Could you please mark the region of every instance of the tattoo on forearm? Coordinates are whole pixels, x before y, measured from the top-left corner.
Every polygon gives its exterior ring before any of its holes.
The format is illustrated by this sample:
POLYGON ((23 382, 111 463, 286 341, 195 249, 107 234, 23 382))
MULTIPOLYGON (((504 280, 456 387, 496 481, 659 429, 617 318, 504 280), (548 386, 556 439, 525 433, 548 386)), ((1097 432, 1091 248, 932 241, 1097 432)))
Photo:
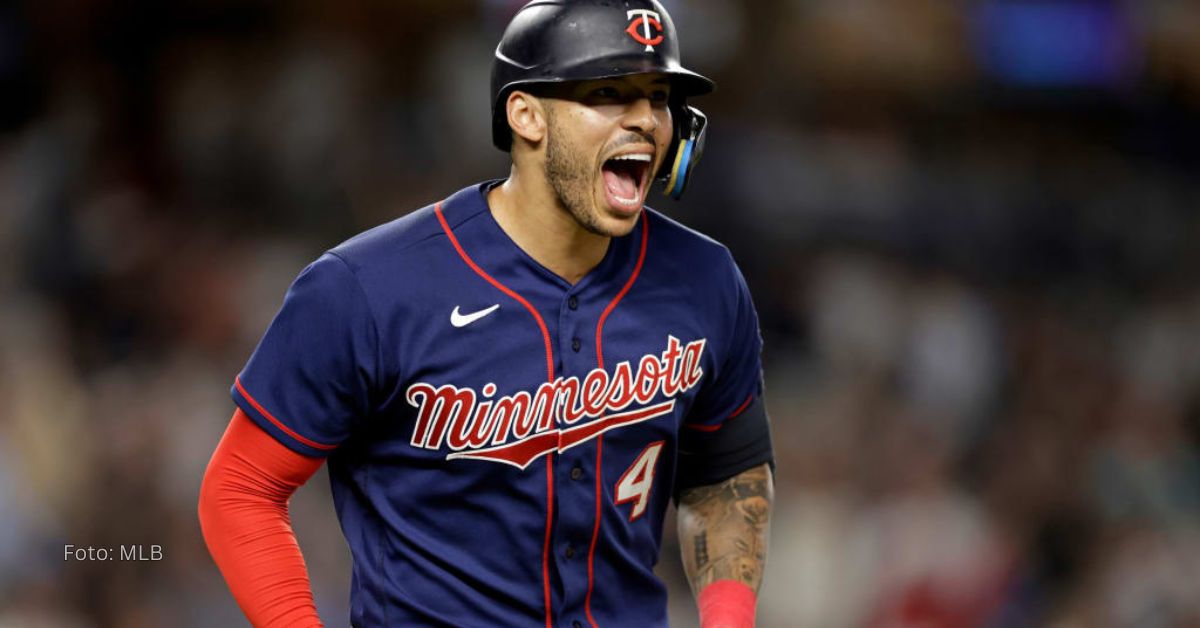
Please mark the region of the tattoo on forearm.
POLYGON ((685 570, 695 594, 716 580, 725 579, 738 580, 757 590, 761 582, 768 540, 768 525, 773 496, 772 478, 768 467, 764 465, 744 472, 719 484, 694 488, 682 492, 679 501, 679 523, 685 570))

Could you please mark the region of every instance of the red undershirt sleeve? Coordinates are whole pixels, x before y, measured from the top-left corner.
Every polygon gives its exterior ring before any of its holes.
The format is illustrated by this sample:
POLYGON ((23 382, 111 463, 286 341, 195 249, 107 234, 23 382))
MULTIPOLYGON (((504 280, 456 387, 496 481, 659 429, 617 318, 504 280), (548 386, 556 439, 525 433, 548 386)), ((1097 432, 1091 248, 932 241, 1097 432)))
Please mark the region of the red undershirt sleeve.
POLYGON ((324 461, 293 452, 259 427, 239 409, 235 413, 207 468, 200 493, 198 513, 203 536, 210 552, 241 609, 254 627, 312 628, 321 626, 304 560, 290 523, 288 504, 289 497, 316 472, 324 461))

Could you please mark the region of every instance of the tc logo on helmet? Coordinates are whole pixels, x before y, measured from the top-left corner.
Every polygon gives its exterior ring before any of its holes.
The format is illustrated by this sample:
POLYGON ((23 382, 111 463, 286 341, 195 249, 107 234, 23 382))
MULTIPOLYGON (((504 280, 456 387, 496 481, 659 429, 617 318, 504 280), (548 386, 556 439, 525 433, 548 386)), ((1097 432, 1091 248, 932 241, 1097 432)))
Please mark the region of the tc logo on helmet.
POLYGON ((645 44, 645 52, 653 52, 654 46, 662 42, 664 38, 660 15, 654 11, 642 9, 627 11, 627 19, 633 20, 625 31, 638 43, 645 44))

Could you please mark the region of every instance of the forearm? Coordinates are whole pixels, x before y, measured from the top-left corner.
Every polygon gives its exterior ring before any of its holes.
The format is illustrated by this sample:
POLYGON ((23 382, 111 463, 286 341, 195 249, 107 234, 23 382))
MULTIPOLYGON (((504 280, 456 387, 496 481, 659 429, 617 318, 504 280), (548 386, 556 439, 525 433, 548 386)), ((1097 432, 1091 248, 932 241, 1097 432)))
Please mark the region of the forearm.
POLYGON ((743 472, 718 484, 687 489, 681 493, 678 504, 678 522, 684 568, 694 594, 699 597, 705 588, 717 581, 728 580, 742 583, 756 593, 761 585, 768 544, 769 519, 773 501, 773 480, 769 466, 764 464, 743 472))
POLYGON ((208 466, 201 490, 198 513, 204 538, 212 556, 240 607, 255 627, 320 627, 304 560, 290 524, 287 502, 292 493, 318 469, 322 461, 301 456, 289 450, 260 429, 238 411, 208 466))

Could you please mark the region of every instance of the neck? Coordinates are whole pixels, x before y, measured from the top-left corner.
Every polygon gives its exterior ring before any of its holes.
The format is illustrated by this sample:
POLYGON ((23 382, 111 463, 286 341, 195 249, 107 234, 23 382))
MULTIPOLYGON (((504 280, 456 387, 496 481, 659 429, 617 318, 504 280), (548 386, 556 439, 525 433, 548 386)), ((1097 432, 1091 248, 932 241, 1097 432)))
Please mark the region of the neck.
POLYGON ((514 166, 508 180, 488 193, 487 202, 497 222, 505 233, 530 257, 568 282, 574 284, 580 280, 603 259, 609 245, 610 237, 593 233, 584 229, 560 203, 547 182, 540 178, 522 177, 514 166))

